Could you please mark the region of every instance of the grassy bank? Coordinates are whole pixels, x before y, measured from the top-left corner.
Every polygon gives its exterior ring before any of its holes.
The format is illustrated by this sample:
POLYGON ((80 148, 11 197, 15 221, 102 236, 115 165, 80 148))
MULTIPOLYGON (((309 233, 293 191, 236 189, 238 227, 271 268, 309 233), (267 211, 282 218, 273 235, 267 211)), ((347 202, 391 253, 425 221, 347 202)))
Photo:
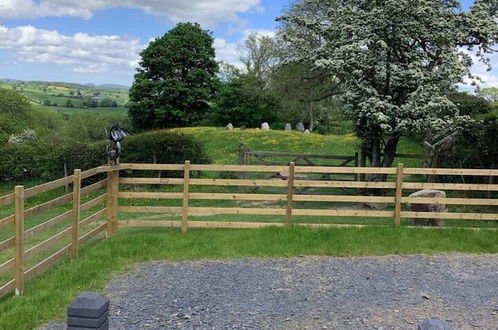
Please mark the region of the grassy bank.
POLYGON ((498 236, 495 231, 469 231, 458 229, 410 229, 406 228, 324 229, 292 228, 268 228, 256 230, 192 230, 183 236, 177 229, 135 229, 121 230, 116 237, 108 240, 94 242, 82 247, 79 260, 73 261, 68 259, 58 263, 45 274, 27 282, 26 295, 22 297, 7 297, 2 299, 0 305, 0 329, 29 329, 53 318, 63 319, 67 304, 82 291, 95 290, 102 290, 111 276, 124 271, 136 262, 159 260, 217 259, 248 257, 289 257, 301 255, 342 256, 355 256, 449 252, 498 253, 498 236))

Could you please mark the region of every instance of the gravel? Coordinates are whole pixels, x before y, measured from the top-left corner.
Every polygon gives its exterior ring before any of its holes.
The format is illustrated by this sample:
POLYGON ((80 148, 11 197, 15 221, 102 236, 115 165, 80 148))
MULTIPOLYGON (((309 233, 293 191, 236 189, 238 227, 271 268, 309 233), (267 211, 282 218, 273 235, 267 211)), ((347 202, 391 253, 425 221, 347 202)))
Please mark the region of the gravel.
MULTIPOLYGON (((107 295, 111 300, 110 323, 112 329, 265 329, 415 329, 419 322, 428 318, 445 320, 456 329, 498 329, 498 255, 479 255, 446 254, 434 256, 421 255, 353 258, 303 257, 287 259, 246 259, 214 261, 156 262, 141 263, 127 275, 115 277, 106 289, 107 295)), ((52 324, 46 329, 56 329, 58 325, 52 324)))

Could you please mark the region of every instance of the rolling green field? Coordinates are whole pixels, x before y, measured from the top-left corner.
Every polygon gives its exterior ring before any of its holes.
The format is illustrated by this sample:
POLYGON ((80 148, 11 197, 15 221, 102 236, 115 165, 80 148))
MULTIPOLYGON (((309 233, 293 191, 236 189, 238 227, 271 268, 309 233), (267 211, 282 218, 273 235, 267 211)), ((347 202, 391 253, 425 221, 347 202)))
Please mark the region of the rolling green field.
POLYGON ((92 99, 97 101, 105 99, 115 100, 121 107, 128 102, 128 88, 92 86, 68 83, 47 82, 37 81, 22 81, 16 82, 12 81, 0 80, 0 88, 10 89, 14 89, 30 99, 33 105, 42 105, 47 101, 58 106, 48 106, 41 109, 52 108, 64 108, 69 99, 75 108, 84 108, 83 101, 86 99, 92 99))

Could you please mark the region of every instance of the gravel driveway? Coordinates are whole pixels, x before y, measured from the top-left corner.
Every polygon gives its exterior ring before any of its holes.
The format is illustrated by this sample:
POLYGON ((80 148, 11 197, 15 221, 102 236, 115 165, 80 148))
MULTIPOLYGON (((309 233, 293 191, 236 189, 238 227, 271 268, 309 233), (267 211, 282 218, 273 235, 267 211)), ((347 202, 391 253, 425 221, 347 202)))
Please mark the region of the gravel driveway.
POLYGON ((246 259, 223 261, 155 262, 139 264, 131 273, 115 278, 106 288, 111 301, 110 325, 114 329, 162 329, 166 328, 205 329, 414 329, 419 321, 428 318, 437 318, 448 321, 455 329, 498 329, 498 255, 478 255, 447 254, 435 256, 398 256, 353 258, 303 257, 288 259, 246 259))

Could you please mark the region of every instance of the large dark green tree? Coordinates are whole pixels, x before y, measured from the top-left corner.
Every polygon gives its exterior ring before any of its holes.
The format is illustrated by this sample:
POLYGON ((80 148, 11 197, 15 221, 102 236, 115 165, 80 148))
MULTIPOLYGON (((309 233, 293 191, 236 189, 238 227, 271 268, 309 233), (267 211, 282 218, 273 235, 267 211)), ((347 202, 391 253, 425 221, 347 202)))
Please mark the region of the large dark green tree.
POLYGON ((152 41, 148 47, 142 51, 140 65, 135 76, 135 80, 130 90, 130 106, 129 113, 135 129, 142 130, 177 127, 194 125, 206 117, 209 108, 209 102, 214 95, 218 85, 217 73, 219 69, 218 64, 215 59, 215 51, 213 47, 213 38, 207 30, 203 30, 198 23, 180 23, 163 36, 152 41))

